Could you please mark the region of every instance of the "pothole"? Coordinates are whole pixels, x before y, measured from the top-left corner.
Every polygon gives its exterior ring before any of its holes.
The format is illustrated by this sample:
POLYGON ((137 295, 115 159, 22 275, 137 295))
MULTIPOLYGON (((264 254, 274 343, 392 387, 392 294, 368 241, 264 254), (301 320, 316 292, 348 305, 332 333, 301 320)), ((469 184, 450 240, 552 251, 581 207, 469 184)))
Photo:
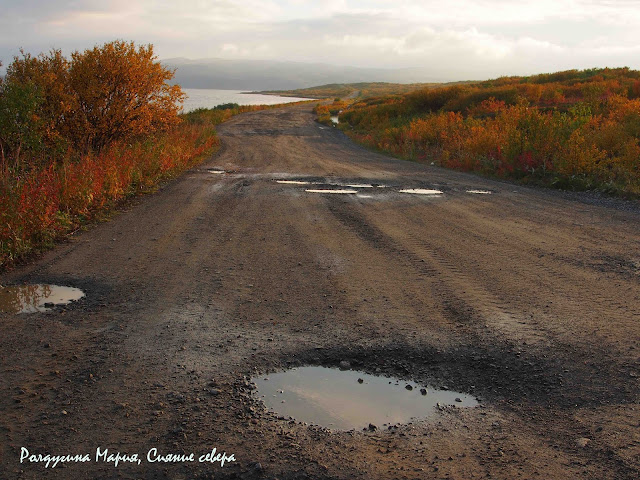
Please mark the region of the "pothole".
POLYGON ((354 194, 359 193, 355 190, 339 189, 307 189, 304 191, 310 193, 331 194, 354 194))
POLYGON ((373 188, 373 185, 369 184, 347 184, 344 186, 348 187, 353 188, 373 188))
POLYGON ((439 190, 431 189, 403 189, 398 191, 401 193, 415 194, 424 195, 441 195, 443 192, 439 190))
POLYGON ((466 190, 466 193, 475 194, 489 194, 493 193, 491 191, 483 190, 466 190))
POLYGON ((6 313, 27 313, 46 312, 57 306, 65 305, 84 297, 84 293, 79 289, 71 287, 45 284, 35 284, 31 285, 9 286, 0 288, 0 311, 6 313))
POLYGON ((308 185, 312 182, 307 181, 293 180, 276 180, 277 183, 282 184, 302 185, 308 185))
POLYGON ((375 429, 427 418, 436 414, 438 410, 447 406, 472 407, 478 404, 477 399, 467 394, 446 390, 440 390, 395 378, 371 375, 363 372, 314 366, 296 368, 252 379, 257 387, 255 394, 263 401, 267 408, 280 415, 291 417, 299 421, 339 430, 366 429, 375 429))

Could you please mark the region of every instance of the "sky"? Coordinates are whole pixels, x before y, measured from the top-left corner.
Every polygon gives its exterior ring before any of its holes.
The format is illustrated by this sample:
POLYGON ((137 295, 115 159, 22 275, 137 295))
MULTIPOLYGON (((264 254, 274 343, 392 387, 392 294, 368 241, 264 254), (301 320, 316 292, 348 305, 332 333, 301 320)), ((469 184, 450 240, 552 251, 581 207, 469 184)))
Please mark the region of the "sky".
POLYGON ((269 59, 381 68, 426 67, 436 76, 453 80, 494 78, 503 75, 523 75, 579 68, 628 66, 640 70, 640 0, 452 0, 446 1, 418 0, 182 0, 178 1, 120 0, 0 0, 0 60, 6 65, 21 48, 33 54, 59 47, 66 54, 117 39, 153 44, 158 58, 184 57, 188 58, 269 59))

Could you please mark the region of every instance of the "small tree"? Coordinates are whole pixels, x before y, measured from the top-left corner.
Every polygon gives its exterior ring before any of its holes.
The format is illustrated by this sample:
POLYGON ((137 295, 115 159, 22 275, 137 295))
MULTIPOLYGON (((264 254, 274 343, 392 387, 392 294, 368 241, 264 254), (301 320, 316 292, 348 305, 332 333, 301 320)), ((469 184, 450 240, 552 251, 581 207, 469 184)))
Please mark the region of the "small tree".
POLYGON ((40 99, 35 114, 41 124, 39 128, 49 157, 54 157, 57 151, 65 152, 68 145, 75 146, 79 151, 100 150, 110 143, 167 128, 179 122, 178 114, 185 95, 179 86, 171 86, 166 82, 174 77, 175 72, 162 66, 155 58, 152 45, 136 47, 133 42, 115 41, 81 52, 74 52, 68 61, 58 49, 35 57, 23 52, 21 57, 15 57, 13 63, 8 67, 5 84, 15 86, 11 93, 27 102, 27 92, 35 92, 40 99))
POLYGON ((20 155, 23 148, 36 151, 42 144, 42 123, 39 118, 37 112, 42 102, 41 97, 35 85, 1 81, 0 86, 0 156, 3 166, 7 165, 9 156, 15 165, 20 165, 20 155))
POLYGON ((69 85, 76 98, 77 108, 73 116, 72 130, 74 143, 83 149, 100 149, 112 142, 167 128, 179 121, 178 113, 185 95, 179 86, 165 83, 174 77, 174 71, 163 67, 155 58, 152 45, 143 46, 136 48, 133 42, 114 41, 81 53, 77 52, 72 54, 69 76, 69 85))
POLYGON ((49 157, 56 149, 64 150, 66 140, 70 134, 70 120, 76 108, 75 96, 69 87, 68 77, 69 63, 60 50, 53 50, 47 54, 41 54, 36 57, 21 51, 21 57, 16 56, 7 69, 6 84, 17 86, 28 86, 36 91, 40 99, 36 114, 40 125, 43 141, 48 148, 49 157))

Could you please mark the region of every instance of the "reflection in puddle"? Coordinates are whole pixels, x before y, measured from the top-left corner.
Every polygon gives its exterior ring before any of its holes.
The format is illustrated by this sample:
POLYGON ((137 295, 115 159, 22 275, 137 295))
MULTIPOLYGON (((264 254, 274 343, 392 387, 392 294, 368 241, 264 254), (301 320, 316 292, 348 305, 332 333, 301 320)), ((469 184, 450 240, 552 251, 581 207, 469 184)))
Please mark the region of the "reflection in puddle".
POLYGON ((346 184, 345 186, 352 188, 373 188, 373 185, 369 184, 346 184))
POLYGON ((287 180, 277 180, 277 183, 284 184, 303 185, 307 185, 311 183, 307 181, 287 180))
POLYGON ((479 402, 473 397, 462 393, 426 388, 411 382, 349 370, 340 370, 322 367, 301 367, 263 377, 257 377, 253 379, 257 387, 257 394, 269 409, 279 414, 291 417, 297 420, 330 428, 345 430, 362 429, 372 424, 379 428, 383 426, 409 422, 413 419, 422 419, 436 414, 438 406, 454 405, 458 407, 473 407, 479 402))
POLYGON ((489 194, 493 193, 491 191, 481 190, 467 190, 466 193, 475 194, 489 194))
POLYGON ((368 195, 360 194, 356 196, 359 198, 373 198, 373 195, 368 195))
POLYGON ((443 193, 443 192, 439 190, 427 189, 404 189, 399 191, 401 193, 417 194, 424 195, 439 195, 443 193))
POLYGON ((339 194, 354 194, 359 193, 355 190, 333 189, 306 189, 305 191, 309 193, 318 193, 339 194))
POLYGON ((10 286, 0 288, 0 311, 7 313, 33 313, 50 311, 53 306, 60 305, 64 305, 84 297, 84 293, 80 290, 76 288, 62 286, 42 284, 36 284, 32 285, 10 286))
POLYGON ((226 172, 223 170, 215 168, 207 169, 208 173, 217 174, 223 174, 226 172))

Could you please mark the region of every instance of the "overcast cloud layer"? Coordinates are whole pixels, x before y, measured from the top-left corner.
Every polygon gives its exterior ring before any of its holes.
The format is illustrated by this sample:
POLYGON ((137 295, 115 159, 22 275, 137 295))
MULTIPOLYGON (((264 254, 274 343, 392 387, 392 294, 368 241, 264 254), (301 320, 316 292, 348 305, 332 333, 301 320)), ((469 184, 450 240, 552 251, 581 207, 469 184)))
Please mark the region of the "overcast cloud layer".
POLYGON ((427 0, 188 0, 164 2, 147 0, 1 0, 0 33, 0 59, 6 65, 21 47, 33 54, 59 47, 66 53, 118 38, 153 44, 160 59, 173 57, 286 60, 384 68, 411 67, 429 67, 435 77, 446 79, 478 79, 514 74, 526 74, 578 68, 627 66, 640 69, 640 0, 451 0, 446 2, 427 0))

